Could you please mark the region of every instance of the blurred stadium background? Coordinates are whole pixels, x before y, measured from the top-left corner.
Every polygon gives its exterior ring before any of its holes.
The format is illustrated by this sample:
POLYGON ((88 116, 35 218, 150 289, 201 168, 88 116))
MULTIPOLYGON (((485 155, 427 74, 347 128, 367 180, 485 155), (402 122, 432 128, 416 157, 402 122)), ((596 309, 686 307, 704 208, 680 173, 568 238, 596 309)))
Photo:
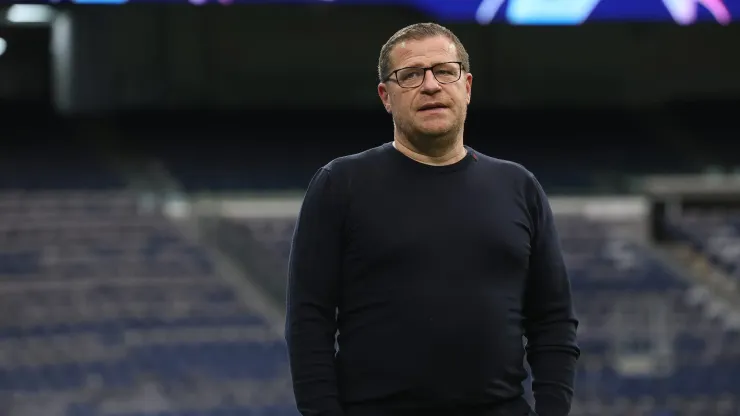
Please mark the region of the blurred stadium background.
POLYGON ((293 224, 305 188, 314 171, 335 157, 392 140, 392 125, 377 99, 375 68, 380 47, 400 26, 421 21, 437 20, 455 31, 469 49, 475 81, 466 142, 484 153, 522 163, 539 177, 551 197, 573 282, 583 349, 572 416, 740 416, 740 52, 740 27, 727 21, 740 15, 740 2, 659 0, 437 1, 302 1, 224 6, 225 1, 200 7, 162 0, 160 4, 138 0, 135 5, 5 4, 0 11, 0 416, 295 416, 282 334, 286 263, 293 224))

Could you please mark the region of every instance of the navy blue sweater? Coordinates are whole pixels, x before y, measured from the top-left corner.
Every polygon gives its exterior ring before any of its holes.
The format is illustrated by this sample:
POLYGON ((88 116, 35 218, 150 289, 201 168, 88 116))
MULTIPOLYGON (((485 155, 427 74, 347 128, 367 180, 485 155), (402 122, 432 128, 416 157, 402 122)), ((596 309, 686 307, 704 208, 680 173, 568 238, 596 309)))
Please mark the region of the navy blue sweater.
POLYGON ((465 159, 448 166, 430 166, 411 160, 388 143, 358 154, 339 158, 318 170, 305 195, 294 234, 289 265, 286 331, 294 390, 298 408, 304 416, 344 416, 352 406, 383 406, 396 409, 443 409, 523 403, 525 335, 527 357, 533 373, 536 410, 540 416, 563 416, 569 414, 578 350, 576 339, 577 321, 572 307, 570 286, 549 204, 535 177, 518 164, 485 156, 469 148, 465 159))

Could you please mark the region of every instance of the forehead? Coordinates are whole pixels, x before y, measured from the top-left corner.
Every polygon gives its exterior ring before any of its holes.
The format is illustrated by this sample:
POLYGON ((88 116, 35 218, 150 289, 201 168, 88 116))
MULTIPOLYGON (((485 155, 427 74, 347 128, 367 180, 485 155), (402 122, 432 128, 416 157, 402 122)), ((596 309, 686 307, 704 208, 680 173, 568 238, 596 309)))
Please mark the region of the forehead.
POLYGON ((392 62, 395 67, 420 66, 428 66, 439 62, 454 61, 458 59, 457 51, 453 42, 445 36, 438 36, 419 40, 409 40, 401 42, 395 46, 391 54, 392 62))

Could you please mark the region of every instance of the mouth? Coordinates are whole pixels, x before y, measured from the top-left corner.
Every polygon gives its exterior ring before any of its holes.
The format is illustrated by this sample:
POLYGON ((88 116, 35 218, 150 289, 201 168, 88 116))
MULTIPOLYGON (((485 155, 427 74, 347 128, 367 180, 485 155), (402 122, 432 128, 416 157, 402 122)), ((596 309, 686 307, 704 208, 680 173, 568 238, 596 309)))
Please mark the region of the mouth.
POLYGON ((446 105, 439 103, 429 103, 419 107, 419 111, 427 111, 440 110, 448 108, 446 105))

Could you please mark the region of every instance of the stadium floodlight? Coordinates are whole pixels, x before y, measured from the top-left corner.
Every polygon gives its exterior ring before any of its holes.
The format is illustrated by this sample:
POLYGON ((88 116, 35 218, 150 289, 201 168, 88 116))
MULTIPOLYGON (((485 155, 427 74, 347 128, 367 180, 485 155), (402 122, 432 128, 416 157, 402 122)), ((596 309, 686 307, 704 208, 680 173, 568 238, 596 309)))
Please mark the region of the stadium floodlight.
POLYGON ((9 7, 5 17, 10 23, 50 23, 54 18, 54 9, 50 6, 46 6, 42 4, 15 4, 9 7))
POLYGON ((52 7, 44 5, 12 5, 7 11, 6 18, 9 22, 21 24, 38 23, 49 23, 53 20, 55 13, 54 9, 52 7))

